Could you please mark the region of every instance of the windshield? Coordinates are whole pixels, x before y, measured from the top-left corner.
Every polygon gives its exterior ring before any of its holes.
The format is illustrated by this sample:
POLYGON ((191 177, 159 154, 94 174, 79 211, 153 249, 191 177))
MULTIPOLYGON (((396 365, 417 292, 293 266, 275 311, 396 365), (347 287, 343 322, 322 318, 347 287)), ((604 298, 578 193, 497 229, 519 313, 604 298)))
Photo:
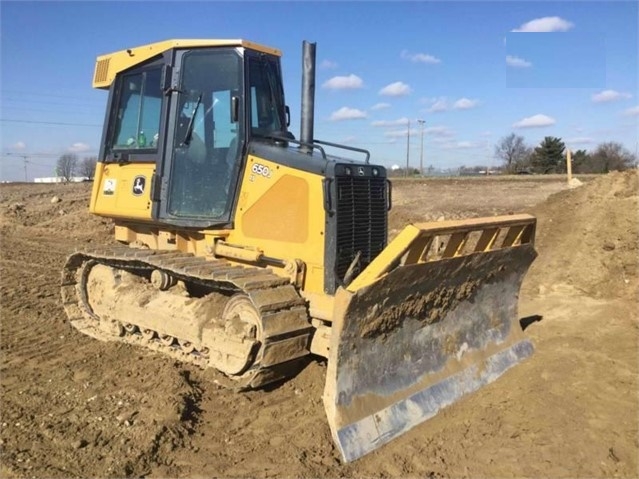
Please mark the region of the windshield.
POLYGON ((239 165, 240 122, 234 122, 232 113, 233 97, 241 99, 242 81, 241 56, 233 49, 203 49, 184 53, 182 58, 180 86, 174 118, 173 150, 168 205, 168 213, 177 217, 223 219, 228 217, 237 180, 239 165))

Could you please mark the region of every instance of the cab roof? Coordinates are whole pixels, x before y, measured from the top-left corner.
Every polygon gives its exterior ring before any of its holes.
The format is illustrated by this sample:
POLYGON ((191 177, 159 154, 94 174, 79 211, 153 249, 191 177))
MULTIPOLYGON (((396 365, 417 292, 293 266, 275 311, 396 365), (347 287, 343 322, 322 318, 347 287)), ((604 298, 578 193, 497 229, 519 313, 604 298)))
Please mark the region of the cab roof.
POLYGON ((97 57, 93 81, 93 88, 108 89, 118 73, 148 60, 169 50, 176 48, 221 47, 242 47, 281 57, 281 50, 240 39, 172 39, 118 51, 97 57))

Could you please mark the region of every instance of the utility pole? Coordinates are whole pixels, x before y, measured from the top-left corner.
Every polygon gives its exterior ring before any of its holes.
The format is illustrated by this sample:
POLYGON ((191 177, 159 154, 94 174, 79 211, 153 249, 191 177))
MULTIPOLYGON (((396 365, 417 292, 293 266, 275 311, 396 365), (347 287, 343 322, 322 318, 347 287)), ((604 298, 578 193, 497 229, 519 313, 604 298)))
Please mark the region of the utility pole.
POLYGON ((408 177, 409 167, 409 161, 410 141, 410 119, 408 120, 407 141, 407 148, 406 165, 405 176, 408 177))
POLYGON ((419 119, 416 121, 420 124, 421 128, 420 135, 421 133, 421 137, 420 158, 420 176, 424 177, 423 164, 423 150, 424 132, 424 128, 425 120, 419 119))
POLYGON ((7 156, 15 156, 23 159, 24 164, 24 168, 25 182, 28 182, 27 166, 29 162, 28 161, 29 156, 27 155, 21 155, 8 152, 10 153, 6 153, 7 156))

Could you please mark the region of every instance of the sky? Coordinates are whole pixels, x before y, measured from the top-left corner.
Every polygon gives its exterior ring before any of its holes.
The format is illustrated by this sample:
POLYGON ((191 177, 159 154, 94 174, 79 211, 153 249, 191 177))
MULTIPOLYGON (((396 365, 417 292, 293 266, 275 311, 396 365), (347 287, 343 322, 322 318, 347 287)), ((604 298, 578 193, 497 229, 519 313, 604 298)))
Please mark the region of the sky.
POLYGON ((315 100, 315 138, 369 149, 372 162, 389 167, 396 165, 444 170, 480 165, 493 168, 501 163, 494 155, 495 144, 511 133, 523 136, 530 146, 536 146, 547 136, 561 137, 569 148, 592 150, 601 142, 616 141, 635 154, 639 141, 638 40, 639 18, 637 1, 355 1, 213 2, 0 1, 0 180, 16 181, 54 175, 56 159, 64 153, 74 153, 81 159, 98 154, 108 92, 91 88, 96 56, 171 38, 241 38, 281 49, 286 101, 291 110, 291 131, 299 138, 302 40, 317 43, 317 88, 315 100))

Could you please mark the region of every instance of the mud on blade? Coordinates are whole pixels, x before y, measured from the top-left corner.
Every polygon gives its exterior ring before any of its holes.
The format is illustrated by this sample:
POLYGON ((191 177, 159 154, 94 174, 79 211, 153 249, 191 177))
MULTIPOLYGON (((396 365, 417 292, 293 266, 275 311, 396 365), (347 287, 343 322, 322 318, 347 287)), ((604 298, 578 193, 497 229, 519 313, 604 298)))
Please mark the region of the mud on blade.
POLYGON ((324 399, 325 408, 333 436, 345 461, 352 461, 372 451, 434 415, 442 408, 499 377, 509 368, 532 354, 533 346, 523 335, 518 321, 517 306, 520 287, 525 273, 536 256, 533 246, 535 219, 527 214, 457 222, 442 222, 408 226, 351 285, 337 293, 324 399))

